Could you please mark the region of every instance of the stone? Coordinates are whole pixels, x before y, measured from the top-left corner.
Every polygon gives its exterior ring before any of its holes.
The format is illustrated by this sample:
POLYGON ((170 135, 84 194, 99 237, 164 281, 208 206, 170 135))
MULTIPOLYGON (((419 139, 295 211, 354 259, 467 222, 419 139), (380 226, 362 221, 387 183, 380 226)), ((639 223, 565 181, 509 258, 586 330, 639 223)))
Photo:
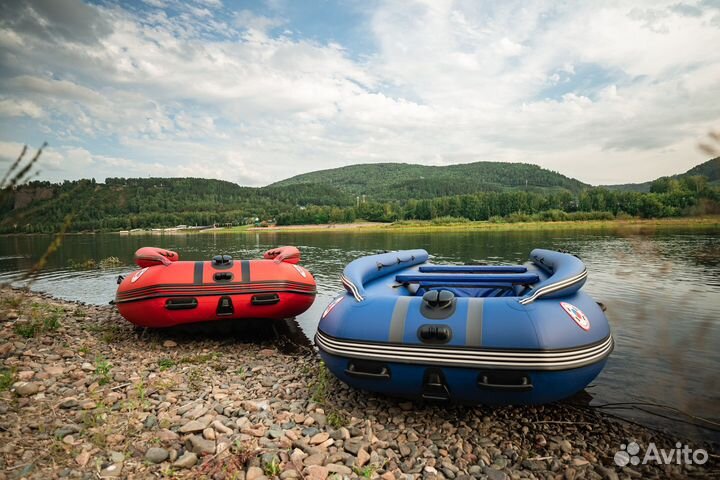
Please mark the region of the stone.
POLYGON ((64 398, 58 406, 62 409, 72 409, 78 407, 78 401, 73 397, 67 397, 69 398, 64 398))
POLYGON ((52 376, 56 376, 61 375, 64 373, 64 368, 59 366, 48 366, 44 368, 45 372, 52 376))
POLYGON ((214 454, 216 446, 214 441, 205 439, 197 435, 192 435, 186 439, 186 449, 200 455, 205 454, 214 454))
POLYGON ((338 464, 327 464, 326 467, 329 473, 336 473, 340 475, 345 475, 350 476, 352 473, 352 469, 344 465, 338 464))
POLYGON ((312 436, 310 440, 310 444, 317 445, 318 445, 324 442, 329 439, 329 433, 325 432, 321 432, 312 436))
POLYGON ((302 435, 312 437, 316 435, 320 432, 318 428, 314 427, 309 427, 302 430, 302 435))
POLYGON ((328 476, 329 472, 327 468, 319 465, 313 465, 306 468, 307 478, 314 480, 325 480, 328 476))
POLYGON ((198 460, 198 458, 196 454, 192 452, 186 452, 172 464, 174 466, 180 468, 190 468, 196 464, 198 460))
POLYGON ((363 467, 370 460, 370 456, 364 448, 361 448, 358 452, 356 462, 359 467, 363 467))
POLYGON ((161 463, 168 459, 170 453, 166 449, 157 447, 152 447, 147 450, 145 455, 145 459, 151 462, 156 464, 161 463))
POLYGON ((571 453, 573 448, 572 449, 572 444, 567 440, 562 440, 559 445, 560 445, 560 449, 565 453, 571 453))
POLYGON ((355 440, 351 439, 344 442, 343 447, 346 451, 354 455, 357 455, 359 450, 363 447, 369 445, 365 442, 360 440, 355 440))
POLYGON ((243 401, 241 404, 242 408, 249 412, 255 412, 259 411, 263 409, 261 404, 258 403, 253 401, 243 401))
POLYGON ((214 441, 216 438, 216 434, 214 429, 209 427, 203 430, 203 436, 205 439, 214 441))
POLYGON ((109 450, 108 455, 112 463, 120 463, 124 461, 125 460, 125 456, 123 453, 115 451, 110 451, 109 450))
POLYGON ((233 433, 233 430, 223 424, 218 420, 214 420, 211 425, 217 432, 225 435, 229 435, 233 433))
POLYGON ((88 462, 90 458, 90 452, 86 450, 84 450, 79 454, 75 457, 75 461, 79 466, 84 467, 88 462))
POLYGON ((202 419, 197 420, 193 420, 189 421, 180 427, 178 430, 181 433, 191 433, 202 432, 208 426, 208 422, 202 421, 202 419))
POLYGON ((156 415, 152 414, 151 414, 145 419, 144 423, 144 427, 147 429, 151 429, 157 426, 158 424, 158 419, 156 415))
POLYGON ((172 348, 177 347, 177 343, 175 341, 169 340, 165 340, 163 343, 163 347, 168 348, 172 348))
POLYGON ((40 389, 40 384, 33 382, 19 382, 14 385, 15 392, 18 396, 25 397, 34 395, 38 393, 40 389))
POLYGON ((126 437, 122 434, 111 434, 106 437, 106 443, 109 445, 115 445, 120 443, 124 441, 126 437))
POLYGON ((595 470, 602 475, 605 480, 619 480, 618 474, 617 474, 613 468, 610 468, 604 467, 600 465, 596 465, 595 470))
POLYGON ((484 467, 483 470, 483 474, 484 472, 487 476, 488 480, 507 480, 507 476, 504 472, 488 467, 484 467))
POLYGON ((172 442, 178 440, 179 438, 178 434, 170 430, 166 429, 162 429, 157 432, 157 438, 165 442, 172 442))
POLYGON ((31 370, 26 370, 24 371, 19 371, 17 375, 17 379, 20 381, 29 381, 35 376, 36 372, 31 370))
POLYGON ((308 466, 317 465, 323 465, 326 459, 326 454, 322 453, 317 453, 307 456, 303 461, 304 465, 308 466))
POLYGON ((245 476, 245 480, 256 480, 265 475, 261 468, 254 466, 252 466, 247 469, 245 476))
POLYGON ((122 473, 123 465, 122 463, 114 463, 101 470, 99 474, 100 478, 113 478, 120 477, 122 473))
POLYGON ((63 439, 65 436, 80 432, 80 427, 76 425, 72 424, 67 424, 55 430, 54 434, 56 438, 63 439))

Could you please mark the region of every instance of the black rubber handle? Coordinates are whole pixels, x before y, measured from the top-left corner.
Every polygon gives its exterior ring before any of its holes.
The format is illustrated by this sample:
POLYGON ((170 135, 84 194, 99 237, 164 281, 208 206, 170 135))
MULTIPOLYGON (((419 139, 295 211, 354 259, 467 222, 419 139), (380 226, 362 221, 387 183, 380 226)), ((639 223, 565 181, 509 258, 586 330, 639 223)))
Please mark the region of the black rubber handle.
POLYGON ((183 298, 179 299, 169 299, 166 301, 165 308, 169 310, 187 310, 196 308, 198 306, 198 302, 196 298, 183 298))
POLYGON ((480 388, 503 391, 516 391, 514 392, 530 391, 534 388, 530 380, 527 376, 522 376, 522 383, 502 384, 494 383, 490 383, 487 376, 481 375, 478 381, 478 385, 480 388))
POLYGON ((422 394, 422 398, 426 400, 439 401, 445 401, 449 400, 449 395, 447 394, 438 394, 436 395, 431 393, 425 392, 423 393, 422 394))
POLYGON ((384 366, 377 372, 358 370, 357 369, 354 363, 350 363, 345 371, 346 374, 353 377, 360 378, 382 380, 389 380, 391 377, 390 372, 388 368, 384 366))
POLYGON ((259 305, 257 306, 266 305, 272 305, 276 304, 280 302, 280 298, 278 294, 268 294, 264 295, 254 295, 251 299, 252 305, 259 305))

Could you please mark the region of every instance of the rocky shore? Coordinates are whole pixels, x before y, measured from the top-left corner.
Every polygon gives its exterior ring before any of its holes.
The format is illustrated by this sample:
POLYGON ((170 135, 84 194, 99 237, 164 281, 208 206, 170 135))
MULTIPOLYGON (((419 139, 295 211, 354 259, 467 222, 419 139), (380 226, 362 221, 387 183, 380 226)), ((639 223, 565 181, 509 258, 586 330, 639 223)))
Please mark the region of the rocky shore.
POLYGON ((660 448, 674 448, 676 440, 573 404, 517 408, 474 408, 388 399, 353 390, 333 379, 310 347, 292 346, 269 337, 252 342, 228 334, 218 338, 199 333, 142 331, 125 322, 112 307, 97 307, 59 301, 39 295, 0 288, 0 480, 20 478, 193 478, 259 480, 267 478, 304 479, 380 478, 387 480, 427 478, 448 479, 560 479, 719 478, 720 471, 714 451, 704 466, 646 464, 617 467, 614 454, 631 440, 643 445, 653 442, 660 448))

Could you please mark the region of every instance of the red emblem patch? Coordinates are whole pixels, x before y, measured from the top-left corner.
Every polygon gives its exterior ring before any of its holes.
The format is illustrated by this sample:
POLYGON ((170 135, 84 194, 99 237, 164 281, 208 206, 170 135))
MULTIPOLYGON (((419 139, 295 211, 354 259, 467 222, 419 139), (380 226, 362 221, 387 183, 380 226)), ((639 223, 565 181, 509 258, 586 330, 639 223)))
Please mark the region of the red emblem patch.
POLYGON ((561 306, 565 311, 575 322, 579 327, 586 331, 590 331, 590 322, 587 316, 577 307, 569 303, 564 302, 560 302, 561 306))

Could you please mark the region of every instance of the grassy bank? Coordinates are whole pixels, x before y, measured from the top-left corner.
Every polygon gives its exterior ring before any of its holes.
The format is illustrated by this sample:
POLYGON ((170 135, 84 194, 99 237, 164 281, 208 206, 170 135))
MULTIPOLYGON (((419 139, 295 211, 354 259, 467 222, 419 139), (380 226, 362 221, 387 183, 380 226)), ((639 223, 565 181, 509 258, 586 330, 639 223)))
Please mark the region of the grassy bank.
POLYGON ((459 222, 413 221, 403 221, 385 224, 381 223, 329 224, 266 227, 237 227, 206 230, 200 233, 225 234, 229 233, 312 232, 326 233, 333 232, 351 232, 365 233, 388 232, 397 233, 461 231, 505 231, 526 230, 530 231, 575 229, 582 230, 657 229, 671 229, 675 228, 690 229, 720 229, 720 216, 706 216, 704 217, 689 217, 654 219, 629 219, 607 220, 570 221, 504 222, 473 221, 459 222))

